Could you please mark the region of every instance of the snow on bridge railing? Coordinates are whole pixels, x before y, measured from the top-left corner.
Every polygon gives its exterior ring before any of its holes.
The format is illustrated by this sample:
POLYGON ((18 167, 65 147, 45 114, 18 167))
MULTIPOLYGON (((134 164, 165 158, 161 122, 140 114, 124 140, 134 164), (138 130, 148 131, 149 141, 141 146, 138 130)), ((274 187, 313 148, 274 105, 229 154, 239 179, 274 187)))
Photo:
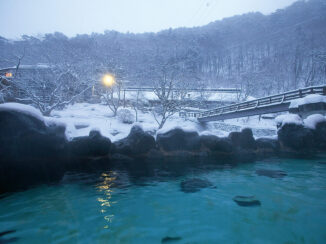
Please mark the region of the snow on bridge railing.
POLYGON ((303 97, 310 94, 315 94, 326 95, 326 86, 316 86, 312 87, 309 87, 301 89, 290 91, 284 93, 261 98, 245 102, 235 104, 217 108, 200 113, 198 117, 200 118, 213 116, 221 114, 236 112, 241 110, 252 109, 259 107, 271 105, 278 104, 286 102, 303 97))

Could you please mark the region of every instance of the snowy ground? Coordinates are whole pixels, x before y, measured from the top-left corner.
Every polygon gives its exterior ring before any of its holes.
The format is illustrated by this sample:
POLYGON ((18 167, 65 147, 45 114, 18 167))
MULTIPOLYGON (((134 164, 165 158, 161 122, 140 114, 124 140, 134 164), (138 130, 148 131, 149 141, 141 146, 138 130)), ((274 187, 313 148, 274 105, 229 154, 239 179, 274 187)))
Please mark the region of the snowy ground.
MULTIPOLYGON (((55 119, 66 124, 67 128, 66 133, 69 138, 88 135, 90 130, 94 129, 98 129, 104 136, 108 137, 113 141, 121 139, 128 135, 132 124, 125 124, 119 121, 118 117, 112 117, 113 114, 107 106, 99 104, 77 103, 78 104, 71 105, 62 110, 56 110, 51 113, 51 116, 57 118, 55 119)), ((227 136, 232 131, 239 131, 244 127, 248 127, 253 128, 254 135, 257 137, 276 135, 276 127, 273 119, 262 119, 259 121, 257 116, 246 118, 227 120, 223 122, 211 122, 204 125, 199 124, 196 119, 183 119, 176 114, 169 120, 168 120, 160 132, 167 131, 177 126, 185 130, 195 130, 202 134, 211 134, 219 136, 227 136)), ((142 126, 144 130, 149 132, 153 135, 156 135, 158 126, 153 116, 149 113, 143 113, 139 111, 138 119, 138 123, 142 126)))

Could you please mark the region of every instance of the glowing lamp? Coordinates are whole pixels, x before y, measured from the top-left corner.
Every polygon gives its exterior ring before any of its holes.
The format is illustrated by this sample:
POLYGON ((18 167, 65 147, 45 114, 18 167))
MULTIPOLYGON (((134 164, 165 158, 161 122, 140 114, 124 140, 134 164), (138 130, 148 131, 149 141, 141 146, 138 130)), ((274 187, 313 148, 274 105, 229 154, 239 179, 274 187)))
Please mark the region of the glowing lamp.
POLYGON ((107 74, 108 75, 104 75, 102 79, 102 83, 107 87, 110 87, 114 85, 115 83, 115 79, 113 75, 107 74))
POLYGON ((8 72, 6 74, 5 72, 5 77, 9 78, 12 77, 12 73, 8 72))

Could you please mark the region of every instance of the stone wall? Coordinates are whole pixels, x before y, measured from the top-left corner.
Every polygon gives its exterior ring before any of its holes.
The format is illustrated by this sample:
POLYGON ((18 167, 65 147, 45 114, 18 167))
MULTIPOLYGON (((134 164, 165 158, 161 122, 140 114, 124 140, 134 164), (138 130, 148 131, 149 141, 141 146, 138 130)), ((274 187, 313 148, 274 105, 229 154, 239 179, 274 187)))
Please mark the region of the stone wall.
POLYGON ((135 168, 139 171, 143 170, 141 162, 147 160, 154 164, 157 161, 181 161, 186 159, 194 163, 208 161, 218 164, 228 162, 234 162, 239 163, 268 157, 283 156, 300 157, 326 151, 326 121, 318 123, 314 129, 307 128, 302 125, 287 123, 278 129, 278 139, 263 138, 255 139, 250 128, 244 129, 240 132, 231 132, 228 137, 219 137, 212 135, 200 135, 196 132, 190 132, 177 128, 157 135, 156 139, 138 126, 134 126, 126 138, 113 143, 109 139, 104 137, 97 131, 91 131, 89 136, 75 138, 69 142, 65 136, 65 127, 58 125, 47 126, 44 121, 33 116, 15 111, 0 111, 0 193, 22 189, 41 183, 52 183, 60 180, 67 171, 87 171, 106 170, 117 165, 123 165, 126 161, 129 167, 135 168))

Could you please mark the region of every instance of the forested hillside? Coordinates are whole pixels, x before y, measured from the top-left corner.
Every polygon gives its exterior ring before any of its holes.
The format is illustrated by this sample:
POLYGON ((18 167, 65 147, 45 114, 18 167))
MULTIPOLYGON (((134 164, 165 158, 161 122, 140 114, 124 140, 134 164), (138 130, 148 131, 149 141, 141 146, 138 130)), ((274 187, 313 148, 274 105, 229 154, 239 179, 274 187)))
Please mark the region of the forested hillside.
POLYGON ((104 72, 112 72, 121 80, 130 81, 130 84, 149 85, 163 73, 173 75, 178 72, 177 81, 185 81, 194 86, 225 87, 242 87, 248 94, 260 96, 308 86, 326 83, 326 0, 310 0, 297 2, 283 10, 279 10, 269 15, 264 15, 260 13, 249 13, 244 15, 227 18, 201 27, 170 29, 155 33, 134 34, 130 33, 125 34, 107 30, 104 34, 79 35, 69 38, 60 33, 47 34, 40 38, 29 36, 23 36, 21 40, 14 41, 0 38, 0 67, 4 67, 16 65, 20 56, 24 55, 21 63, 26 64, 46 63, 66 67, 73 71, 80 81, 85 82, 95 80, 104 72))

